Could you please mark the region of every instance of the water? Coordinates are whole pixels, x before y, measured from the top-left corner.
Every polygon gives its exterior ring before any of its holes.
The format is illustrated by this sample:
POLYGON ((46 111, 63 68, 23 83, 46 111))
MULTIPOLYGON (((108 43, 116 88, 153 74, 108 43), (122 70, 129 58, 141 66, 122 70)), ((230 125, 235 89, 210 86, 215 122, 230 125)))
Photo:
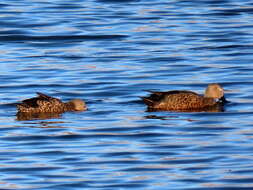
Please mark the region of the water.
POLYGON ((23 1, 13 0, 1 1, 0 34, 0 76, 1 80, 0 91, 0 125, 0 189, 97 189, 112 190, 125 189, 216 190, 253 189, 253 144, 252 122, 253 118, 253 69, 252 65, 253 29, 252 21, 253 5, 251 1, 211 1, 207 0, 195 1, 176 0, 167 2, 159 0, 148 1, 126 0, 122 1, 108 0, 23 1), (176 113, 172 112, 146 112, 146 107, 138 98, 149 94, 144 90, 173 90, 180 89, 191 90, 202 93, 208 83, 219 82, 226 90, 226 98, 232 102, 225 107, 225 112, 176 113), (17 118, 15 103, 26 98, 34 97, 37 90, 65 100, 80 98, 86 101, 89 108, 88 112, 68 113, 53 115, 49 118, 17 118))

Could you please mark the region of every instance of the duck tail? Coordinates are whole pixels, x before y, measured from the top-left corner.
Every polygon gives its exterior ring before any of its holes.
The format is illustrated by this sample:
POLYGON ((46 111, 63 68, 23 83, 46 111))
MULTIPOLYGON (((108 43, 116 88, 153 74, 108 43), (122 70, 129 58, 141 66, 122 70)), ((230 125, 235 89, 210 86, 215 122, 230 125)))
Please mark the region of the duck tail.
POLYGON ((144 103, 149 106, 152 107, 154 105, 154 101, 148 97, 141 97, 144 103))
POLYGON ((150 93, 150 94, 154 96, 154 95, 156 96, 160 96, 164 93, 163 92, 159 92, 150 90, 145 90, 145 91, 150 93))
POLYGON ((16 104, 18 112, 23 112, 27 109, 26 108, 22 103, 18 103, 16 104))

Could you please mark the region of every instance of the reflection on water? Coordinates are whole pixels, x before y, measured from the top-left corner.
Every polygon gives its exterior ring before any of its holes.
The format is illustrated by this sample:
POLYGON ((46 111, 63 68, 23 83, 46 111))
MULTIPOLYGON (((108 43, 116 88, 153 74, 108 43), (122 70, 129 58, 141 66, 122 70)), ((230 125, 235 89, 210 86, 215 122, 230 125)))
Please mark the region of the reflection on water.
POLYGON ((0 111, 0 152, 1 164, 0 189, 155 189, 186 190, 249 189, 253 188, 252 172, 253 162, 252 152, 253 88, 252 77, 253 73, 252 60, 252 1, 239 1, 148 1, 129 0, 121 1, 108 0, 66 1, 42 1, 34 3, 16 0, 10 1, 5 0, 1 2, 0 59, 1 98, 0 111), (222 109, 214 108, 200 112, 193 110, 189 112, 147 112, 146 107, 138 98, 146 95, 145 90, 163 91, 176 90, 191 90, 200 93, 199 89, 203 89, 210 83, 219 83, 227 89, 226 98, 231 102, 222 109), (89 107, 87 112, 55 114, 16 115, 15 103, 28 98, 38 91, 44 92, 67 101, 71 99, 84 99, 89 107))
MULTIPOLYGON (((216 105, 207 107, 196 109, 190 109, 184 110, 172 111, 175 112, 222 112, 226 111, 224 109, 224 105, 218 104, 216 105)), ((150 112, 156 112, 165 111, 167 110, 163 110, 151 108, 147 108, 147 111, 150 112)))
POLYGON ((40 120, 51 119, 60 118, 62 113, 26 113, 18 112, 16 116, 16 118, 18 121, 27 120, 40 120))

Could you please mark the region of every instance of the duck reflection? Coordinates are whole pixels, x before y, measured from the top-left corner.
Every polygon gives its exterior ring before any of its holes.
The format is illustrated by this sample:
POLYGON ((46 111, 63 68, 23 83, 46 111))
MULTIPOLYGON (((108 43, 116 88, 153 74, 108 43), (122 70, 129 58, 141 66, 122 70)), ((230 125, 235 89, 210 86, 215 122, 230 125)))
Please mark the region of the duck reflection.
MULTIPOLYGON (((217 105, 201 108, 190 109, 182 110, 173 110, 173 112, 223 112, 225 111, 224 106, 224 104, 215 104, 217 105)), ((150 112, 154 112, 167 111, 167 110, 152 108, 147 108, 147 110, 145 111, 150 112)))
POLYGON ((18 121, 31 120, 39 120, 52 119, 61 118, 61 116, 63 112, 61 113, 42 113, 44 112, 40 113, 29 113, 19 112, 16 114, 16 118, 18 121))

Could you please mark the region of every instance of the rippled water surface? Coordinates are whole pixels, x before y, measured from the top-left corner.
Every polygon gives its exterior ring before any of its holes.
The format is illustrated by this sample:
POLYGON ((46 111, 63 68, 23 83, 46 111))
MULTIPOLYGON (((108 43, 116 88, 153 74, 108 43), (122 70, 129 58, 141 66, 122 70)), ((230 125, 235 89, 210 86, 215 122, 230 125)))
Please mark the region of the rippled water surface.
POLYGON ((35 0, 29 1, 5 0, 0 3, 1 16, 0 21, 0 77, 1 81, 0 92, 1 103, 0 108, 0 189, 99 189, 112 190, 125 189, 216 190, 253 189, 253 69, 252 64, 253 36, 253 1, 243 1, 225 0, 221 1, 203 0, 197 1, 175 0, 170 1, 154 0, 150 1, 132 0, 117 1, 113 0, 35 0), (231 102, 225 108, 225 112, 200 112, 190 113, 168 112, 146 112, 146 107, 138 97, 148 95, 147 90, 157 90, 161 91, 183 89, 203 93, 208 83, 219 82, 226 90, 226 98, 231 102), (60 98, 65 101, 75 98, 85 99, 89 108, 88 112, 71 112, 35 118, 17 117, 15 103, 34 96, 36 92, 42 92, 60 98))

